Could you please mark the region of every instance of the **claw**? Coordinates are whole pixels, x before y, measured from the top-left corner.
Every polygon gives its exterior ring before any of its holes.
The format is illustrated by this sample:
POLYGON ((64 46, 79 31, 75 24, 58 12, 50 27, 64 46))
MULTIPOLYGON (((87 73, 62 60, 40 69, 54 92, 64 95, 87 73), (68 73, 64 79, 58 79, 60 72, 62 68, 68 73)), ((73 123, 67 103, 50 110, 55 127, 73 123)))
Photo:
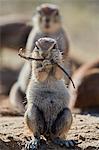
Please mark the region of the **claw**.
POLYGON ((64 141, 64 145, 69 148, 72 148, 76 146, 77 145, 75 141, 73 140, 66 140, 68 141, 64 141))
POLYGON ((56 138, 55 140, 54 138, 54 142, 53 140, 54 144, 60 145, 61 147, 65 146, 67 148, 71 148, 75 147, 78 143, 76 141, 72 140, 62 140, 58 138, 56 138))
POLYGON ((39 140, 35 138, 36 139, 32 140, 25 145, 25 150, 37 150, 40 143, 40 141, 39 140))

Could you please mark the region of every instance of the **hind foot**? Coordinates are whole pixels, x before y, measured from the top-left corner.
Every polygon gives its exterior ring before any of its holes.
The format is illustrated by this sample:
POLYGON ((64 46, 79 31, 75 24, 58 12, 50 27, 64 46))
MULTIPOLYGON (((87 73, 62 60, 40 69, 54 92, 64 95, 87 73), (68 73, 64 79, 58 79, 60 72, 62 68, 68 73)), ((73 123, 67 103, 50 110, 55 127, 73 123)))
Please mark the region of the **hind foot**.
POLYGON ((78 143, 76 141, 72 140, 63 140, 59 138, 55 138, 57 139, 54 139, 53 143, 61 146, 61 147, 65 146, 67 148, 74 148, 78 143))
POLYGON ((46 141, 45 140, 41 138, 39 139, 36 138, 32 140, 25 145, 25 150, 38 150, 36 149, 41 148, 39 147, 43 145, 43 150, 46 150, 46 141))
POLYGON ((34 138, 36 139, 32 140, 26 144, 25 149, 26 150, 37 150, 40 145, 40 139, 34 138))

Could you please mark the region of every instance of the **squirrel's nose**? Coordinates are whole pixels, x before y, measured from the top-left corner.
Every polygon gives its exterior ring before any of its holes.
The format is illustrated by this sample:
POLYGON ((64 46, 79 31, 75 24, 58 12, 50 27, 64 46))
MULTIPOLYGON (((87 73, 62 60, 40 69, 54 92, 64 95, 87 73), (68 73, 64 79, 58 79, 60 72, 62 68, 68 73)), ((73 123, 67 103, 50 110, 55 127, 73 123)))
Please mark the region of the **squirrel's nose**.
POLYGON ((43 53, 40 55, 44 58, 45 58, 49 55, 47 53, 43 53))
POLYGON ((45 19, 47 24, 48 23, 50 22, 50 19, 48 18, 45 19))

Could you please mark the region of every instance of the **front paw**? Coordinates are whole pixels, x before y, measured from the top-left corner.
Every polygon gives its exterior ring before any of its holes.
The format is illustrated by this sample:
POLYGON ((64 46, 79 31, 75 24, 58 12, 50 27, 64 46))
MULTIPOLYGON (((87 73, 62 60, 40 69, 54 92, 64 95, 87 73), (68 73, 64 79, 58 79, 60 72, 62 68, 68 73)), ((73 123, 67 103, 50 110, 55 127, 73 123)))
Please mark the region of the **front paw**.
POLYGON ((45 60, 42 62, 43 63, 38 65, 36 70, 38 71, 36 72, 41 72, 46 70, 44 69, 47 69, 51 67, 52 65, 50 61, 49 60, 45 60))
POLYGON ((54 62, 59 63, 62 61, 62 57, 61 53, 58 53, 58 52, 54 55, 53 56, 53 60, 54 62))
POLYGON ((75 141, 73 140, 63 140, 59 138, 57 138, 53 140, 53 143, 61 146, 61 147, 65 146, 63 147, 69 148, 73 148, 77 145, 79 144, 75 141))
POLYGON ((44 66, 42 66, 38 68, 37 67, 36 72, 40 72, 44 71, 44 66))
POLYGON ((38 139, 34 139, 34 140, 29 141, 31 142, 26 143, 25 148, 25 150, 37 150, 40 144, 40 141, 38 139))
POLYGON ((31 142, 26 143, 25 148, 25 150, 37 150, 41 148, 42 146, 43 150, 46 150, 46 141, 45 140, 41 138, 42 139, 38 139, 34 138, 36 139, 29 141, 31 142))
POLYGON ((50 68, 52 65, 50 61, 48 60, 44 60, 43 63, 43 67, 46 68, 50 68))
POLYGON ((36 71, 37 73, 40 72, 44 71, 44 69, 43 62, 41 63, 37 63, 36 67, 36 71))

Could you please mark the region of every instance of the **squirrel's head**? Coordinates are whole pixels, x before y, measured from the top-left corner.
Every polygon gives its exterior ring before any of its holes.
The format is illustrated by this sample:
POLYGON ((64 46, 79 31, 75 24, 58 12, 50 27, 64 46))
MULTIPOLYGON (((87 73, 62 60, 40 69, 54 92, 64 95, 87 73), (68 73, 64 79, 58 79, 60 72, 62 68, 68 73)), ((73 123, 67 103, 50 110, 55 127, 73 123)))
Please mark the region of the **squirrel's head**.
MULTIPOLYGON (((40 71, 41 74, 41 72, 43 73, 46 72, 47 73, 45 77, 42 79, 42 73, 41 75, 41 80, 45 81, 48 75, 48 74, 53 75, 53 69, 56 69, 57 66, 66 74, 71 81, 73 85, 74 89, 75 87, 75 86, 71 78, 61 65, 65 64, 62 62, 64 62, 63 58, 62 54, 63 55, 61 51, 60 51, 58 47, 57 42, 56 40, 48 37, 44 37, 46 38, 41 38, 39 39, 35 42, 35 46, 31 54, 31 56, 25 56, 23 52, 22 54, 22 49, 20 49, 19 53, 17 54, 21 57, 27 60, 31 60, 32 62, 33 77, 37 74, 37 70, 38 70, 38 72, 40 71), (38 69, 41 69, 39 70, 38 69)), ((61 75, 56 77, 58 80, 63 77, 62 73, 61 75)), ((57 71, 58 74, 61 71, 57 71)), ((54 71, 54 75, 56 74, 54 71)))
POLYGON ((55 78, 54 77, 55 71, 57 66, 56 63, 60 63, 58 64, 62 63, 62 56, 60 50, 58 48, 56 40, 55 40, 51 38, 46 37, 44 38, 40 38, 40 39, 36 41, 34 50, 33 50, 32 54, 32 58, 37 58, 41 61, 32 61, 32 67, 33 77, 37 77, 35 78, 36 80, 45 81, 49 75, 50 78, 51 77, 55 78), (43 76, 42 74, 43 72, 43 76), (45 72, 47 73, 44 73, 45 72))
POLYGON ((41 6, 37 7, 38 21, 40 30, 43 32, 48 33, 53 33, 58 31, 61 27, 61 19, 60 12, 57 6, 52 4, 42 4, 41 6))
POLYGON ((60 58, 61 53, 59 49, 58 50, 58 46, 56 40, 48 37, 46 37, 38 39, 38 41, 36 41, 34 50, 33 51, 33 55, 31 56, 38 58, 45 59, 49 59, 49 60, 53 59, 54 56, 54 59, 56 55, 58 59, 59 56, 60 58))

